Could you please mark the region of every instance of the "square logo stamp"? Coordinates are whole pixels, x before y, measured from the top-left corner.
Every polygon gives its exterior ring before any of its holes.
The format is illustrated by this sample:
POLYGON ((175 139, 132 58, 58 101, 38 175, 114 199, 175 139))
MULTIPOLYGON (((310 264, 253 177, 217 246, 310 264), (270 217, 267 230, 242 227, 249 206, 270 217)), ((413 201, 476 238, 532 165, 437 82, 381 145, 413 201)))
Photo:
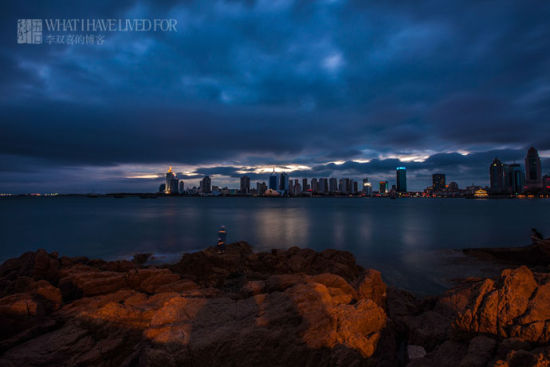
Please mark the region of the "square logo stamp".
POLYGON ((42 36, 43 32, 42 25, 42 19, 18 19, 17 24, 17 44, 42 44, 42 36))

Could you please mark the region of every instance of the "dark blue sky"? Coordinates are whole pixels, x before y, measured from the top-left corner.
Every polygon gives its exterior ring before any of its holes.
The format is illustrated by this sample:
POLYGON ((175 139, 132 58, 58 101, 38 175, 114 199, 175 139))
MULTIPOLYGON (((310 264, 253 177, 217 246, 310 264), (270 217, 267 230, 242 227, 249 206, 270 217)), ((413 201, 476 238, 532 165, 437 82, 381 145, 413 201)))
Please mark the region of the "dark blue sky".
POLYGON ((236 178, 246 171, 254 179, 266 177, 272 166, 292 170, 291 177, 345 176, 395 181, 395 166, 407 165, 410 189, 421 189, 430 184, 430 174, 441 171, 462 186, 488 182, 488 165, 496 155, 504 161, 522 162, 527 148, 533 144, 542 153, 544 173, 550 172, 550 1, 433 0, 405 1, 284 0, 238 1, 99 1, 90 2, 60 1, 1 2, 0 9, 2 46, 0 53, 0 192, 65 192, 150 191, 158 188, 158 177, 171 164, 192 186, 202 174, 214 174, 213 183, 236 185, 236 178), (17 18, 173 18, 177 20, 177 33, 105 33, 104 45, 17 45, 17 18))

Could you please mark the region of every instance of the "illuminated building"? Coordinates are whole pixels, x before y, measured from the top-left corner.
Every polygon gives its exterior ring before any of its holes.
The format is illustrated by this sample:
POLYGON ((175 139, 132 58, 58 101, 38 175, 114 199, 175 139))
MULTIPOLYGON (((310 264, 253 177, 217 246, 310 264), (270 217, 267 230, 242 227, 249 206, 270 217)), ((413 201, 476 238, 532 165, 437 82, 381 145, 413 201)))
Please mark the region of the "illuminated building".
POLYGON ((483 189, 479 189, 474 192, 474 197, 477 198, 487 198, 488 196, 488 192, 485 190, 483 189))
POLYGON ((527 190, 534 191, 540 190, 542 187, 542 175, 541 162, 537 151, 534 147, 530 147, 528 151, 527 155, 525 159, 525 167, 526 173, 525 182, 527 190))
POLYGON ((446 187, 446 178, 445 174, 439 173, 437 173, 432 175, 432 187, 434 192, 439 192, 443 191, 446 187))
POLYGON ((388 192, 388 181, 380 181, 379 184, 379 192, 380 194, 384 194, 388 192))
POLYGON ((370 196, 372 193, 372 185, 369 181, 368 178, 364 178, 366 179, 363 179, 363 184, 362 191, 365 195, 370 196))
POLYGON ((402 193, 407 192, 406 170, 406 167, 398 167, 396 168, 396 172, 397 186, 396 191, 402 193))
POLYGON ((170 165, 168 172, 167 171, 166 176, 165 191, 164 189, 165 194, 177 194, 178 192, 178 180, 175 174, 172 170, 172 168, 170 165))
POLYGON ((243 194, 249 194, 250 190, 250 179, 249 177, 245 175, 240 178, 240 193, 243 194))

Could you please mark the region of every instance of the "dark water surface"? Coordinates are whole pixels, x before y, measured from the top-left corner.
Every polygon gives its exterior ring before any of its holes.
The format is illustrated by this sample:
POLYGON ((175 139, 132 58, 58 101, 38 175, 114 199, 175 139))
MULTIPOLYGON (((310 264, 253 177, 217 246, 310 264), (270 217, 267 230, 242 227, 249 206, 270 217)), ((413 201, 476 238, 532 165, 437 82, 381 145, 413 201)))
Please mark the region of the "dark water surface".
POLYGON ((481 268, 452 249, 468 247, 496 247, 528 244, 530 227, 537 227, 547 237, 550 233, 550 200, 385 199, 319 198, 272 199, 264 198, 161 198, 156 199, 122 198, 58 197, 54 198, 14 198, 0 199, 0 261, 41 247, 67 256, 84 255, 89 257, 110 259, 128 257, 137 252, 152 252, 166 261, 176 261, 183 252, 195 251, 216 244, 218 225, 224 224, 228 229, 228 241, 246 240, 257 250, 268 250, 272 248, 309 247, 318 250, 333 248, 351 251, 361 265, 381 270, 386 282, 421 293, 437 293, 448 285, 451 278, 472 275, 481 268))

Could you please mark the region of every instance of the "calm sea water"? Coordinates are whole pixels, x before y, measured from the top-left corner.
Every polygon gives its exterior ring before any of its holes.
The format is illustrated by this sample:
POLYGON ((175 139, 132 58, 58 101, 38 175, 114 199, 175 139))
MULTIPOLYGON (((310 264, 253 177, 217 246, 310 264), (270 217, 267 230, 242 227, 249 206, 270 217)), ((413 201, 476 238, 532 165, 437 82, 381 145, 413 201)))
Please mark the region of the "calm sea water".
POLYGON ((451 278, 471 275, 480 270, 479 264, 474 264, 452 249, 467 247, 496 247, 528 244, 530 227, 536 227, 547 237, 550 233, 550 200, 385 199, 319 198, 272 199, 264 198, 160 198, 156 199, 60 197, 56 198, 9 198, 0 200, 0 261, 40 248, 70 256, 83 255, 94 258, 112 259, 130 257, 137 252, 154 252, 161 261, 177 261, 183 252, 195 251, 216 244, 218 225, 224 224, 228 229, 228 241, 246 240, 258 251, 295 246, 317 249, 333 248, 351 251, 362 265, 381 270, 388 283, 421 293, 435 293, 448 286, 451 278))

